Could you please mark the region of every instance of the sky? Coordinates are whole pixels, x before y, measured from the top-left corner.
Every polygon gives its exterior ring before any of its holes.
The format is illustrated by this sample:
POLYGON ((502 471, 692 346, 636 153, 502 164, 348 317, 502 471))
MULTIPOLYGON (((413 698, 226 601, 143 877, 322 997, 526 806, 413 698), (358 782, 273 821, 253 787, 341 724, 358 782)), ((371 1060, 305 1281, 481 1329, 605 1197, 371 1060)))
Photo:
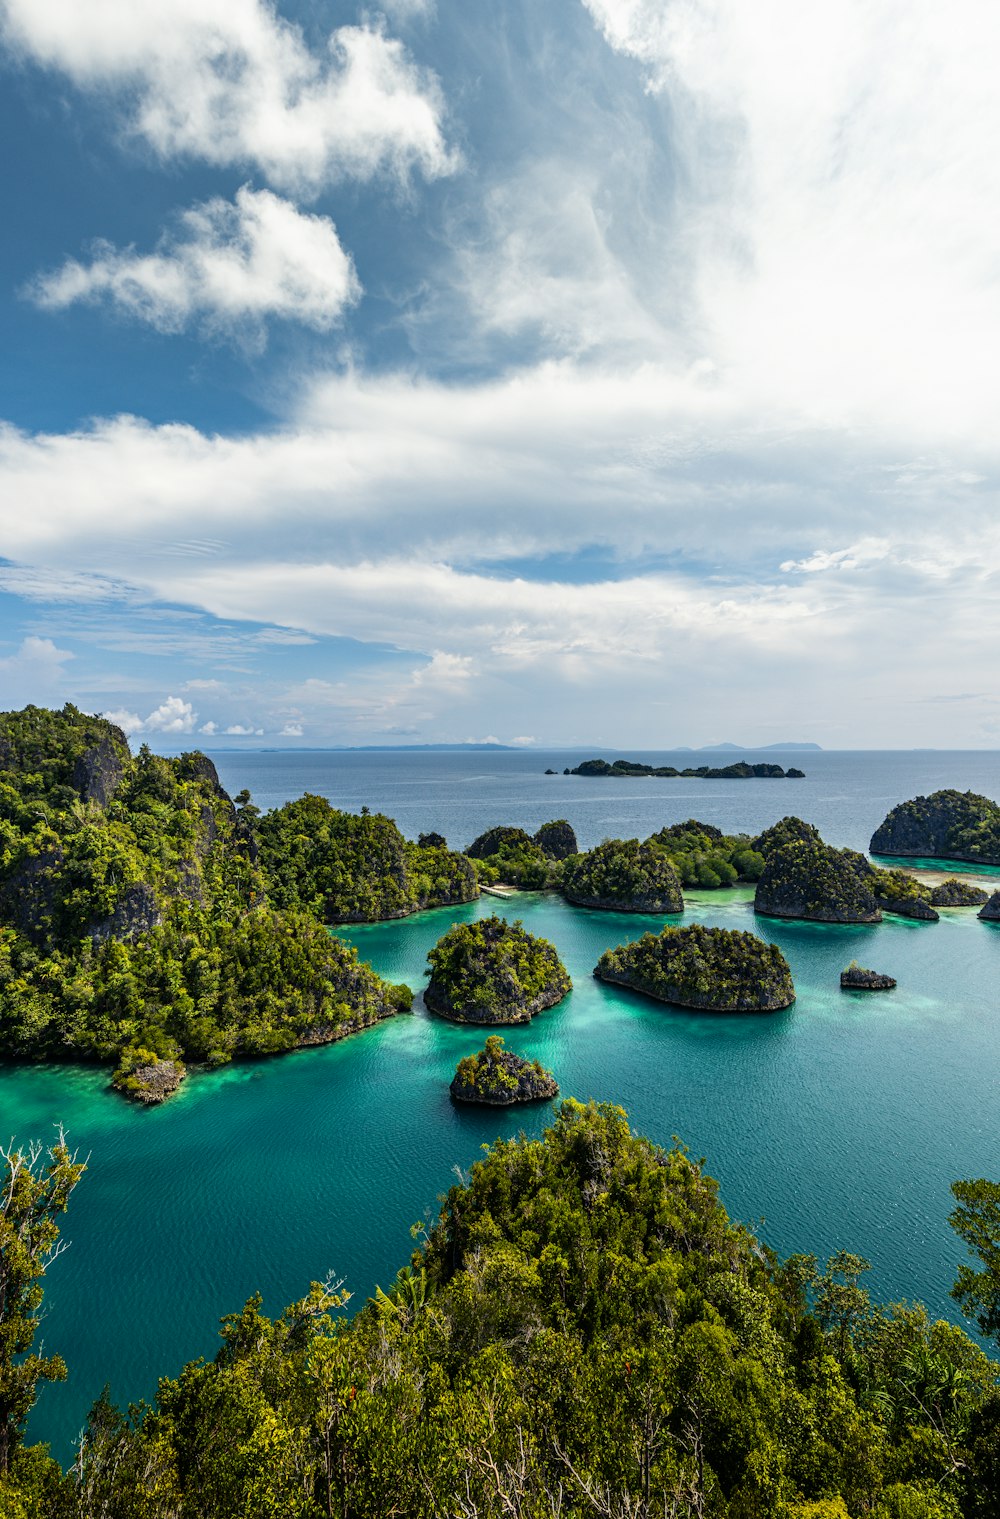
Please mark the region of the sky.
POLYGON ((1000 691, 992 655, 1000 548, 1000 242, 1000 7, 978 0, 478 0, 383 0, 382 8, 323 0, 0 0, 0 707, 74 702, 162 749, 467 742, 636 747, 810 740, 831 748, 1000 747, 1000 691))

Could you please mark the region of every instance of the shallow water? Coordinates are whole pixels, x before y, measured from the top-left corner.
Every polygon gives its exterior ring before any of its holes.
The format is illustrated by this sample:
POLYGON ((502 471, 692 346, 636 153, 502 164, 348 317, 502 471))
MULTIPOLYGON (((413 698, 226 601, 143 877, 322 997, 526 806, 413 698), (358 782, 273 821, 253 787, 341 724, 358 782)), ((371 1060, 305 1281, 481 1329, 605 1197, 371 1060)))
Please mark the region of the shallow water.
MULTIPOLYGON (((729 1213, 755 1226, 778 1252, 856 1250, 872 1260, 871 1287, 879 1299, 924 1299, 935 1313, 956 1317, 948 1293, 962 1249, 946 1224, 952 1178, 1000 1174, 999 925, 981 924, 969 910, 944 912, 938 925, 891 919, 874 928, 755 921, 747 889, 692 897, 687 919, 755 930, 780 944, 791 965, 799 997, 787 1012, 746 1017, 677 1012, 592 980, 602 949, 661 926, 661 919, 590 912, 529 894, 343 931, 380 973, 420 988, 426 952, 450 923, 502 910, 555 942, 575 982, 563 1004, 506 1033, 509 1045, 552 1066, 564 1094, 620 1102, 637 1128, 666 1144, 675 1133, 709 1164, 729 1213), (838 973, 852 958, 899 978, 889 994, 841 993, 838 973)), ((503 1112, 453 1107, 446 1091, 458 1059, 482 1043, 482 1032, 416 1012, 333 1046, 195 1077, 162 1109, 138 1110, 109 1095, 100 1070, 0 1066, 0 1134, 47 1137, 58 1120, 92 1162, 64 1225, 73 1247, 54 1265, 46 1285, 45 1346, 68 1360, 70 1382, 44 1390, 31 1429, 65 1456, 92 1400, 108 1379, 117 1400, 153 1395, 157 1375, 176 1372, 187 1358, 215 1353, 217 1320, 258 1288, 273 1312, 333 1268, 359 1297, 390 1280, 413 1246, 408 1229, 497 1133, 538 1132, 551 1120, 552 1105, 503 1112)), ((716 796, 714 819, 729 828, 759 826, 793 807, 786 783, 743 782, 716 796)), ((624 783, 571 780, 574 785, 612 788, 598 833, 646 833, 639 794, 613 795, 624 783)), ((859 842, 858 834, 832 826, 842 792, 836 775, 815 786, 812 815, 836 842, 859 842)), ((500 819, 532 820, 497 801, 496 780, 485 782, 474 832, 500 819)), ((589 839, 567 791, 556 806, 529 802, 544 817, 566 814, 589 839)), ((864 825, 883 780, 853 790, 864 825)), ((980 778, 950 769, 957 783, 989 790, 985 756, 977 756, 980 778)), ((681 816, 710 815, 704 799, 685 792, 681 816)), ((261 791, 244 758, 230 785, 261 791)), ((891 802, 947 782, 933 777, 890 797, 891 802)), ((793 809, 809 817, 808 792, 798 791, 793 809)), ((533 777, 501 783, 532 788, 533 777)), ((441 822, 432 808, 420 827, 441 822)))

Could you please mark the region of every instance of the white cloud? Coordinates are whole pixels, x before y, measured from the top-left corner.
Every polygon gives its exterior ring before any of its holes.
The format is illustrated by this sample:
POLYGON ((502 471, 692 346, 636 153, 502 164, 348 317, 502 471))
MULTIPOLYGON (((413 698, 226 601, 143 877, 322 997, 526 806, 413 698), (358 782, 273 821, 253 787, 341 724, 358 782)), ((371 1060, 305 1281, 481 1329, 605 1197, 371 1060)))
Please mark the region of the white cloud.
POLYGON ((117 91, 133 131, 164 157, 194 157, 216 165, 253 165, 275 186, 307 194, 342 176, 367 179, 383 169, 403 178, 415 166, 430 178, 450 172, 456 162, 443 141, 441 96, 434 77, 416 66, 400 43, 371 26, 343 26, 331 33, 325 57, 310 52, 301 32, 261 0, 161 0, 154 8, 118 0, 0 0, 0 20, 7 46, 38 63, 62 71, 82 88, 117 91))
POLYGON ((169 696, 144 718, 127 709, 107 710, 103 714, 108 720, 117 724, 130 736, 145 733, 155 733, 167 735, 186 734, 194 731, 199 717, 190 704, 177 696, 169 696))
POLYGON ((127 709, 106 709, 101 715, 110 722, 121 728, 126 735, 131 737, 144 731, 145 725, 144 720, 136 713, 127 709))
POLYGON ((8 706, 23 700, 34 703, 40 694, 51 697, 65 685, 65 663, 74 656, 68 649, 61 649, 49 638, 41 638, 33 632, 21 640, 21 648, 11 655, 0 655, 0 705, 8 706))
POLYGON ((212 736, 216 734, 217 730, 217 725, 214 720, 210 720, 201 725, 199 732, 207 736, 212 736))
POLYGON ((242 187, 232 203, 216 198, 182 213, 178 231, 162 239, 157 251, 148 255, 99 243, 89 264, 70 259, 54 272, 38 277, 27 292, 41 306, 54 310, 76 303, 106 303, 165 332, 176 332, 199 321, 211 331, 261 333, 263 321, 272 317, 296 321, 326 332, 361 292, 351 260, 341 246, 333 223, 326 217, 302 214, 293 205, 268 191, 242 187))
POLYGON ((982 149, 1000 133, 1000 103, 993 64, 1000 46, 1000 10, 980 0, 957 0, 949 8, 900 0, 851 0, 825 7, 793 0, 692 0, 666 6, 655 0, 583 0, 613 47, 639 61, 649 88, 663 92, 672 103, 681 182, 687 185, 684 246, 695 267, 694 301, 706 351, 726 383, 756 394, 760 411, 788 409, 826 425, 847 422, 864 428, 967 429, 985 438, 991 397, 1000 379, 1000 304, 996 297, 994 210, 1000 196, 1000 158, 982 149))
POLYGON ((250 736, 248 735, 262 736, 264 731, 262 728, 255 728, 249 725, 241 724, 231 724, 224 729, 225 735, 238 736, 250 736))
POLYGON ((303 737, 304 729, 301 723, 291 722, 286 722, 280 731, 280 736, 291 737, 303 737))

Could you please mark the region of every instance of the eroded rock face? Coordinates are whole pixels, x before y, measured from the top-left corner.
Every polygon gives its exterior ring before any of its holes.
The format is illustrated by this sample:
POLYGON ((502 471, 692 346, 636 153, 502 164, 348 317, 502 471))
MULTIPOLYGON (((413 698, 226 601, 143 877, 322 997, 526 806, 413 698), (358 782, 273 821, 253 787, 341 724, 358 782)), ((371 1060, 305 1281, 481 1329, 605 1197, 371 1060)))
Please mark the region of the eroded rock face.
POLYGON ((979 919, 985 921, 1000 921, 1000 890, 996 890, 976 915, 979 919))
POLYGON ((76 760, 71 782, 84 801, 92 801, 105 808, 118 788, 124 776, 124 767, 115 747, 108 738, 102 738, 99 743, 84 751, 76 760))
POLYGON ((91 927, 90 936, 96 944, 107 940, 132 941, 161 924, 163 920, 155 892, 152 887, 143 882, 127 887, 111 915, 91 927))
POLYGON ((59 894, 59 874, 64 862, 64 853, 61 845, 55 845, 42 853, 28 857, 0 885, 0 914, 4 920, 33 940, 44 937, 49 930, 59 894))
POLYGON ((840 984, 842 989, 869 990, 873 991, 894 989, 897 984, 895 978, 853 964, 841 973, 840 984))
POLYGON ((850 851, 840 851, 820 842, 791 840, 765 852, 765 867, 757 886, 754 904, 755 912, 767 916, 833 923, 876 923, 881 921, 881 911, 864 875, 858 869, 850 851))
POLYGON ((534 842, 538 844, 549 858, 556 860, 562 860, 579 852, 579 848, 575 831, 566 819, 551 821, 543 825, 534 836, 534 842))
POLYGON ((554 1077, 536 1061, 525 1059, 506 1049, 502 1037, 493 1034, 487 1040, 483 1050, 462 1060, 450 1085, 450 1096, 457 1102, 494 1106, 505 1106, 549 1100, 558 1095, 559 1089, 554 1077))
POLYGON ((897 804, 872 836, 870 847, 872 854, 966 860, 1000 865, 1000 806, 990 799, 975 793, 947 789, 897 804))

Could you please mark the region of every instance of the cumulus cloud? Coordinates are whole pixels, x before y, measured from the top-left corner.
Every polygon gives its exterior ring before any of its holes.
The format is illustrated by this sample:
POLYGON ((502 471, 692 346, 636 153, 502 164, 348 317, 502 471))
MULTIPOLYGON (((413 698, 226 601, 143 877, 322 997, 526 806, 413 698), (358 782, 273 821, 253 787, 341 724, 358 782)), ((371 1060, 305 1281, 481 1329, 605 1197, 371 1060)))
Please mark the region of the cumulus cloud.
POLYGON ((47 687, 62 674, 65 663, 74 657, 72 652, 58 647, 52 639, 30 634, 24 638, 16 652, 8 656, 0 656, 0 671, 8 681, 20 680, 37 681, 47 687))
POLYGON ((352 262, 341 246, 333 223, 326 217, 304 214, 272 192, 242 187, 232 203, 217 197, 182 213, 177 230, 163 238, 154 254, 98 243, 88 264, 70 258, 57 270, 36 279, 27 292, 42 308, 57 309, 77 303, 105 303, 164 332, 176 332, 199 321, 210 330, 256 334, 268 318, 295 320, 320 331, 327 331, 361 292, 352 262))
POLYGON ((301 723, 293 722, 286 722, 280 731, 280 736, 285 737, 302 737, 304 733, 304 729, 301 723))
POLYGON ((248 736, 252 735, 259 736, 263 735, 264 730, 261 728, 255 728, 249 725, 237 723, 231 724, 224 729, 225 735, 236 736, 248 736))
POLYGON ((301 32, 262 0, 162 0, 154 9, 125 0, 95 0, 83 7, 73 0, 0 0, 0 20, 7 45, 35 62, 61 71, 82 88, 117 92, 132 130, 164 158, 189 157, 217 165, 252 165, 277 187, 309 194, 342 176, 367 179, 383 170, 403 178, 415 167, 431 178, 450 172, 455 162, 443 139, 441 94, 433 76, 417 67, 401 44, 373 26, 343 26, 331 32, 325 55, 311 53, 301 32))
POLYGON ((130 736, 138 734, 152 734, 173 735, 193 733, 197 724, 198 716, 191 704, 176 696, 169 696, 144 718, 127 709, 107 710, 102 715, 119 726, 130 736))

